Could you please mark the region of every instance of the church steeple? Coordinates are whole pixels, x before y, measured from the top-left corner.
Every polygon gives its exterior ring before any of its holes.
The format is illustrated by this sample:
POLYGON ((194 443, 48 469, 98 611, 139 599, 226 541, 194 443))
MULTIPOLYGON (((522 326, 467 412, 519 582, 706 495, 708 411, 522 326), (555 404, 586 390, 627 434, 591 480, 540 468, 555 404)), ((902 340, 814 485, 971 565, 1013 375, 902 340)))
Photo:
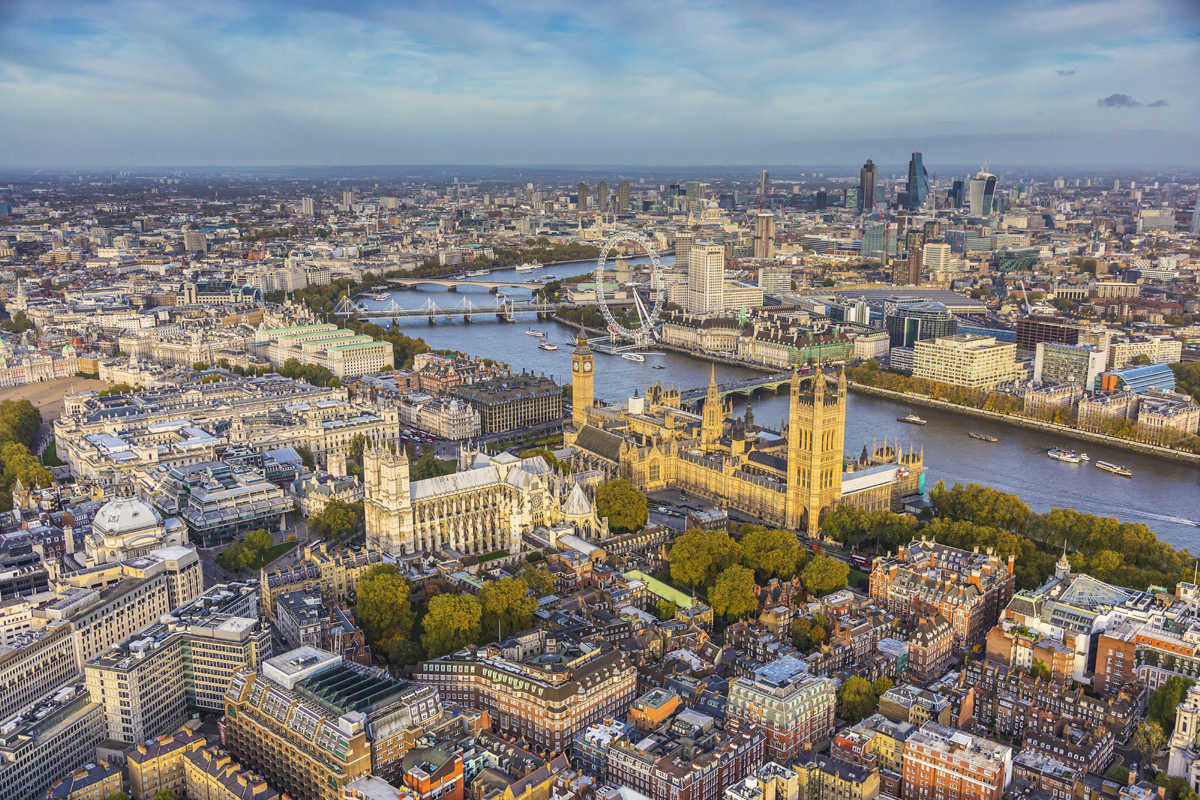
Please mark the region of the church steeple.
POLYGON ((715 363, 712 370, 708 392, 704 403, 701 434, 701 442, 706 449, 713 447, 719 442, 723 426, 723 405, 721 401, 719 389, 715 379, 715 363))

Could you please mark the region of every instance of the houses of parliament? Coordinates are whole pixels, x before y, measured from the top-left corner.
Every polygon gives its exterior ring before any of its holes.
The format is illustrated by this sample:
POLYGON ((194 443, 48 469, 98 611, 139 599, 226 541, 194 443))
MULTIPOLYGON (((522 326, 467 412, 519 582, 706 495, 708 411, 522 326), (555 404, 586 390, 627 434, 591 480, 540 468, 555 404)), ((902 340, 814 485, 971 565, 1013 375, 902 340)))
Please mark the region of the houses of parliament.
POLYGON ((644 396, 616 405, 599 405, 594 399, 595 360, 586 336, 579 335, 572 357, 572 419, 565 429, 564 446, 573 447, 572 470, 601 470, 607 478, 628 478, 643 492, 678 489, 777 526, 816 537, 822 517, 838 504, 849 503, 867 510, 901 510, 902 498, 923 492, 923 452, 902 450, 897 444, 877 443, 855 460, 844 456, 847 388, 844 372, 831 387, 819 371, 812 376, 792 375, 788 420, 780 432, 756 426, 749 405, 744 418, 733 418, 731 403, 722 400, 713 376, 700 414, 683 409, 679 392, 657 384, 648 385, 644 396))

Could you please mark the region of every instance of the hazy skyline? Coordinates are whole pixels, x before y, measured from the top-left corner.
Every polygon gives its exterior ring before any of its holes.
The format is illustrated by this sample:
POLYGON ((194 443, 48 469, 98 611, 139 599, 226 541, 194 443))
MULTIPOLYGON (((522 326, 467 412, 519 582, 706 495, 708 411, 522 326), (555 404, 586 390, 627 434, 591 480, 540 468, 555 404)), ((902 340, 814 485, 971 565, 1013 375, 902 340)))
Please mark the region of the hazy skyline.
POLYGON ((1103 2, 784 4, 734 3, 379 3, 297 2, 89 3, 0 1, 0 167, 381 164, 805 164, 904 163, 911 150, 922 150, 932 171, 942 164, 1194 166, 1200 164, 1200 5, 1189 0, 1111 0, 1103 2))

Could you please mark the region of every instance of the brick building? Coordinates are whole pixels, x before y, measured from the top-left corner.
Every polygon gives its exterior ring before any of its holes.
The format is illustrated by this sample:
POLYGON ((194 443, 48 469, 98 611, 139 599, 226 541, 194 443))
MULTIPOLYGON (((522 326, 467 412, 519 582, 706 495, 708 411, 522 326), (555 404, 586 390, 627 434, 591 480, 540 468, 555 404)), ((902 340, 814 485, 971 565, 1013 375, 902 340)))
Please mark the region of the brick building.
POLYGON ((930 721, 907 739, 903 761, 902 800, 1001 800, 1012 775, 1012 750, 1007 746, 930 721))
POLYGON ((948 547, 924 539, 915 540, 899 550, 896 555, 876 559, 870 578, 870 594, 877 604, 900 617, 914 621, 933 613, 940 613, 952 624, 955 646, 962 647, 982 643, 1012 597, 1015 584, 1013 555, 1004 561, 989 547, 986 554, 948 547))
POLYGON ((938 612, 928 616, 922 616, 918 621, 916 629, 908 639, 908 671, 914 676, 923 681, 940 675, 953 660, 954 632, 948 620, 938 612))
POLYGON ((766 734, 768 758, 782 762, 789 761, 807 747, 833 736, 836 714, 836 695, 832 679, 811 675, 805 662, 795 656, 787 656, 755 670, 752 678, 736 678, 730 682, 726 715, 728 721, 759 726, 766 734))

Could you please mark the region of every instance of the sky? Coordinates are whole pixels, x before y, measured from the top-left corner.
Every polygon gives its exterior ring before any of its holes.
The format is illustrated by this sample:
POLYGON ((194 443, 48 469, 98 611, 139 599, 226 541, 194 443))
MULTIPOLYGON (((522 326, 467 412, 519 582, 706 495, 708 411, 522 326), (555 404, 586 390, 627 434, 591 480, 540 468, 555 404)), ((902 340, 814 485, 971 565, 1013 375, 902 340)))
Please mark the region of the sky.
POLYGON ((570 165, 823 165, 855 167, 869 157, 882 164, 904 164, 913 149, 925 152, 925 163, 1079 167, 1200 165, 1200 4, 1197 0, 799 1, 612 0, 511 2, 366 0, 171 0, 167 2, 0 0, 0 168, 428 164, 570 165))

